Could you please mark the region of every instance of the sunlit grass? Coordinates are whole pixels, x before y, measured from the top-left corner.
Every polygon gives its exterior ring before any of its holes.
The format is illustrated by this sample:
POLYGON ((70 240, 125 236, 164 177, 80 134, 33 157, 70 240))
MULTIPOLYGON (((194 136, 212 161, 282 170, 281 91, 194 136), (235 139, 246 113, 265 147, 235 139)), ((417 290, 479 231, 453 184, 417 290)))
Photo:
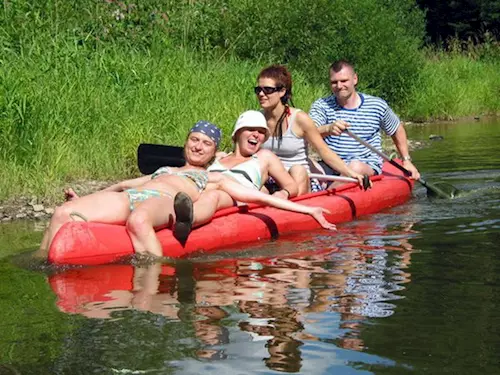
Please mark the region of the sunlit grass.
POLYGON ((479 59, 464 53, 445 53, 441 51, 429 54, 419 80, 413 89, 408 102, 401 111, 406 118, 416 120, 432 120, 441 119, 448 120, 468 116, 476 116, 500 113, 500 103, 498 99, 500 92, 500 59, 479 59))
MULTIPOLYGON (((11 55, 2 66, 3 114, 0 120, 0 159, 2 163, 0 186, 0 200, 14 194, 34 193, 44 195, 59 194, 53 192, 54 187, 68 181, 83 179, 115 179, 139 174, 136 167, 136 150, 138 145, 145 142, 180 145, 184 142, 188 130, 197 120, 206 119, 222 127, 225 134, 223 148, 230 148, 230 134, 235 120, 241 111, 259 107, 252 90, 258 72, 262 67, 258 62, 248 63, 227 59, 223 61, 192 54, 182 50, 170 50, 153 55, 139 51, 114 49, 95 51, 80 50, 78 46, 66 45, 57 49, 31 50, 28 55, 11 55)), ((298 83, 296 105, 304 104, 306 111, 314 98, 321 95, 320 89, 306 85, 300 75, 295 75, 298 83)))

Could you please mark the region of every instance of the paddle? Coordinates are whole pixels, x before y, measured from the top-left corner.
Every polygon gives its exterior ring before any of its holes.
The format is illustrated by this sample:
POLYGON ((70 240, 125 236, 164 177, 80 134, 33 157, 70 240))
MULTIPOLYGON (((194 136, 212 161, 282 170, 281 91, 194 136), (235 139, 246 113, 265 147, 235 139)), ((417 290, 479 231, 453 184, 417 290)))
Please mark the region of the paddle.
MULTIPOLYGON (((345 131, 347 134, 358 142, 366 147, 397 168, 403 172, 407 176, 411 176, 411 173, 405 168, 385 154, 374 147, 351 132, 350 130, 346 129, 345 131)), ((453 191, 449 194, 444 191, 435 185, 426 182, 422 177, 416 180, 426 187, 428 195, 434 196, 442 198, 453 198, 458 190, 453 187, 453 191)))
MULTIPOLYGON (((319 180, 332 181, 349 182, 358 183, 358 181, 356 178, 341 176, 326 175, 320 174, 310 173, 309 176, 311 178, 315 178, 319 180)), ((363 189, 366 190, 371 187, 370 186, 370 181, 368 176, 364 174, 363 181, 363 189)))
POLYGON ((138 165, 140 172, 144 174, 151 174, 159 168, 163 166, 180 167, 185 166, 185 161, 182 147, 156 144, 140 144, 137 151, 138 165))
MULTIPOLYGON (((184 166, 185 161, 182 147, 157 144, 140 144, 137 151, 138 163, 139 170, 143 174, 151 174, 159 168, 163 166, 180 167, 184 166)), ((339 176, 334 176, 319 174, 310 174, 309 178, 316 178, 320 180, 350 182, 358 183, 358 180, 354 178, 339 176)), ((365 176, 363 183, 364 190, 367 190, 370 186, 369 176, 365 176)))

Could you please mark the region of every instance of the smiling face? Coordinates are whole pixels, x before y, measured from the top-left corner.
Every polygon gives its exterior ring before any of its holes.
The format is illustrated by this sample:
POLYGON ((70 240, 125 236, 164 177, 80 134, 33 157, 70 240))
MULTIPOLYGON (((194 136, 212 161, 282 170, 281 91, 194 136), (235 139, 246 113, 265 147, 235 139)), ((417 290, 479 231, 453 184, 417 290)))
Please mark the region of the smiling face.
POLYGON ((236 149, 241 155, 245 156, 249 156, 253 155, 260 150, 261 145, 265 141, 267 134, 266 129, 259 127, 254 128, 250 127, 246 127, 241 129, 236 133, 234 138, 236 149))
MULTIPOLYGON (((267 94, 262 90, 256 95, 259 101, 261 108, 266 109, 273 108, 282 103, 281 98, 286 94, 286 89, 282 86, 281 90, 273 92, 274 93, 267 94)), ((275 88, 281 86, 276 83, 274 79, 270 78, 259 78, 257 83, 259 88, 260 87, 262 88, 269 87, 275 88)))
POLYGON ((352 68, 348 66, 344 66, 340 71, 336 72, 334 70, 330 70, 330 84, 332 92, 336 97, 341 104, 346 102, 352 97, 356 90, 355 87, 358 83, 358 79, 357 75, 352 68))
POLYGON ((187 164, 194 166, 205 167, 214 159, 217 148, 215 142, 211 138, 204 134, 200 132, 193 132, 189 134, 184 147, 184 153, 187 164))

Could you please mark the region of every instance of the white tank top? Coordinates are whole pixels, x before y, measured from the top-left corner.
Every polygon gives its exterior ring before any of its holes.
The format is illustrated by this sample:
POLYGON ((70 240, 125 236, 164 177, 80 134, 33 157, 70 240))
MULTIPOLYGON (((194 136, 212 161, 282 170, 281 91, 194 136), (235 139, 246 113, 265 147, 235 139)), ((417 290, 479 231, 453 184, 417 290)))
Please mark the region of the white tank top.
POLYGON ((293 127, 297 113, 301 111, 300 109, 292 109, 292 113, 288 122, 288 127, 283 136, 278 149, 278 137, 270 137, 266 142, 262 144, 261 148, 270 150, 278 156, 285 166, 286 170, 288 170, 295 165, 303 165, 309 173, 310 170, 308 162, 307 143, 305 139, 297 136, 293 131, 293 127))

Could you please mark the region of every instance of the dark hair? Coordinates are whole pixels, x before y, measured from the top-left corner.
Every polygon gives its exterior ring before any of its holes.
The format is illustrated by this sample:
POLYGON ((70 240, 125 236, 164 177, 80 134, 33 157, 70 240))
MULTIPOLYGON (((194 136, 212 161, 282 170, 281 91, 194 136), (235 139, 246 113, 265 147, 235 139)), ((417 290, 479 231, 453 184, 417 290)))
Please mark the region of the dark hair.
POLYGON ((261 70, 261 71, 257 77, 257 81, 262 78, 267 78, 272 79, 276 82, 277 86, 286 89, 285 95, 281 98, 281 102, 286 105, 292 101, 292 78, 291 74, 285 66, 281 65, 272 65, 261 70))
POLYGON ((333 62, 330 67, 330 71, 332 71, 336 73, 343 69, 343 68, 347 67, 355 71, 354 64, 349 61, 345 59, 341 59, 333 62))
MULTIPOLYGON (((285 105, 285 109, 283 113, 280 117, 273 132, 272 136, 278 139, 278 147, 279 149, 282 139, 283 135, 282 128, 282 124, 286 117, 290 112, 290 103, 293 107, 292 94, 292 78, 291 74, 288 70, 285 65, 279 65, 275 64, 262 69, 258 76, 257 75, 257 80, 264 78, 273 79, 278 87, 285 88, 286 91, 284 96, 280 98, 283 105, 285 105)), ((274 149, 274 144, 272 146, 274 149)))

